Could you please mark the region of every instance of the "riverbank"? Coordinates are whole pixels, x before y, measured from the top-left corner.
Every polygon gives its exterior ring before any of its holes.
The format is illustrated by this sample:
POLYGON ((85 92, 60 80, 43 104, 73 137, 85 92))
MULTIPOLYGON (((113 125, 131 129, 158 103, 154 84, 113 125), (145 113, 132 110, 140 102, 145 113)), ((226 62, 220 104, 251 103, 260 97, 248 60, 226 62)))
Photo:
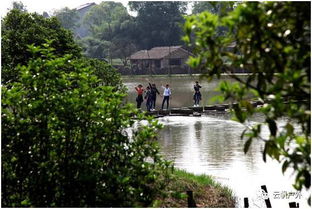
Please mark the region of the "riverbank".
POLYGON ((188 207, 188 198, 187 191, 193 191, 193 197, 196 207, 221 208, 230 208, 235 207, 235 202, 234 198, 233 193, 229 188, 222 186, 211 178, 210 176, 204 175, 195 175, 182 170, 175 169, 163 193, 159 195, 156 201, 154 202, 153 207, 166 208, 184 208, 188 207))

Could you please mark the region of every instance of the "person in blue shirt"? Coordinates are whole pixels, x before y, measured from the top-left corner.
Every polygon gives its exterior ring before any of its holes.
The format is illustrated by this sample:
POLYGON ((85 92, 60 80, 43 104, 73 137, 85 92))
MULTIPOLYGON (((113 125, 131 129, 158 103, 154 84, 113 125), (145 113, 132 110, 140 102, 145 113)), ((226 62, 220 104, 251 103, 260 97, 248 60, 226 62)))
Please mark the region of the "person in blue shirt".
POLYGON ((151 110, 155 110, 156 102, 157 94, 160 95, 160 94, 157 88, 156 89, 156 84, 153 84, 149 83, 149 86, 151 90, 151 110))
POLYGON ((166 87, 162 86, 162 87, 164 90, 163 96, 162 107, 163 110, 164 104, 166 101, 167 103, 167 110, 169 107, 169 99, 171 95, 171 91, 169 87, 169 84, 166 84, 166 87))
POLYGON ((146 103, 147 111, 149 112, 151 111, 152 101, 152 94, 151 90, 149 86, 147 86, 145 95, 146 103))

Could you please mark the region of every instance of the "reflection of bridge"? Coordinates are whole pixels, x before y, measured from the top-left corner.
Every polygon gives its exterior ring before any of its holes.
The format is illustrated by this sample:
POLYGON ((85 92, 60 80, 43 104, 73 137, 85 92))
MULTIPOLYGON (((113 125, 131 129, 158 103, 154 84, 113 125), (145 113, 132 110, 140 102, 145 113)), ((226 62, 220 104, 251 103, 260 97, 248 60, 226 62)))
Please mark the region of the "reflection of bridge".
MULTIPOLYGON (((234 104, 216 104, 218 105, 213 105, 197 107, 186 107, 176 108, 172 108, 168 110, 156 110, 148 112, 145 113, 148 115, 152 115, 157 117, 170 116, 201 116, 201 114, 221 113, 226 112, 230 109, 232 105, 236 105, 234 104)), ((251 102, 251 104, 255 107, 265 104, 263 102, 257 101, 255 102, 251 102)))

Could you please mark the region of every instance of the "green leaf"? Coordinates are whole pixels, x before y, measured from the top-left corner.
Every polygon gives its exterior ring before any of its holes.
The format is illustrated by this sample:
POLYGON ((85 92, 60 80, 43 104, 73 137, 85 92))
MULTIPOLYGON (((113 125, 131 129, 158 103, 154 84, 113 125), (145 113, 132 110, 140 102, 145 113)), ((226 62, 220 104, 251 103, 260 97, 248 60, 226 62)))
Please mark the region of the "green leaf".
POLYGON ((287 131, 287 135, 291 136, 294 132, 294 128, 291 124, 287 123, 287 125, 285 127, 287 131))
POLYGON ((26 199, 22 201, 21 204, 21 205, 25 207, 25 206, 29 206, 30 204, 29 200, 27 199, 26 199))
POLYGON ((245 134, 247 130, 246 128, 242 133, 240 137, 242 141, 244 138, 245 134))
POLYGON ((296 136, 295 140, 296 138, 296 143, 300 145, 304 143, 306 140, 307 139, 303 136, 296 136))
POLYGON ((223 95, 217 95, 215 96, 214 96, 209 100, 213 103, 220 103, 225 101, 225 99, 223 95))
POLYGON ((267 118, 269 119, 266 119, 267 124, 268 123, 271 135, 276 136, 277 130, 277 126, 275 121, 271 119, 267 118))
POLYGON ((244 153, 246 154, 247 153, 252 142, 252 138, 250 138, 245 142, 244 147, 244 153))
POLYGON ((284 174, 287 169, 290 163, 290 162, 286 160, 283 164, 282 167, 282 171, 284 174))

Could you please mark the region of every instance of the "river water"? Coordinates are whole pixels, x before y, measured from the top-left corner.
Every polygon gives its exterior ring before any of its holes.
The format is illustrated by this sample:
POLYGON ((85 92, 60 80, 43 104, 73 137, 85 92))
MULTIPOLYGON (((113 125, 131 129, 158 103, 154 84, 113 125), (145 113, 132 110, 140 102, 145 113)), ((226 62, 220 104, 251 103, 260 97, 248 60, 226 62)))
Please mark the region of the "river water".
MULTIPOLYGON (((245 128, 245 126, 237 122, 230 120, 231 116, 227 113, 217 113, 199 117, 169 116, 157 119, 165 126, 159 133, 159 141, 162 153, 166 159, 172 161, 175 167, 182 169, 195 174, 205 174, 213 176, 215 180, 228 187, 233 191, 237 201, 237 207, 243 207, 243 198, 248 196, 250 207, 266 207, 261 192, 261 186, 266 184, 268 191, 269 197, 273 207, 285 208, 289 208, 288 202, 296 202, 300 204, 300 208, 304 207, 308 207, 306 199, 308 192, 298 193, 292 187, 294 177, 290 171, 286 172, 284 176, 281 171, 281 165, 267 157, 267 161, 265 164, 262 158, 263 142, 255 140, 252 144, 247 154, 244 154, 243 149, 245 141, 240 139, 241 134, 245 128), (289 194, 292 192, 293 196, 285 197, 285 193, 289 194)), ((192 101, 187 98, 192 97, 193 92, 192 85, 198 78, 177 77, 168 79, 173 88, 174 98, 181 101, 174 101, 170 104, 175 107, 192 105, 192 101)), ((213 84, 202 82, 203 87, 202 92, 206 104, 213 104, 208 100, 217 93, 215 89, 218 84, 216 80, 213 84)), ((142 83, 147 82, 145 78, 140 77, 136 79, 124 81, 129 90, 128 101, 132 101, 135 96, 134 86, 138 83, 142 83)), ((250 121, 255 124, 264 120, 259 114, 250 121)), ((158 85, 163 78, 158 77, 152 81, 158 85)), ((266 129, 263 134, 263 137, 267 137, 270 132, 266 129)), ((280 121, 279 126, 283 126, 284 121, 280 121)))
MULTIPOLYGON (((261 197, 261 186, 266 185, 268 190, 270 199, 273 207, 288 208, 288 203, 294 201, 299 202, 301 206, 307 206, 304 193, 301 199, 292 197, 287 200, 282 198, 278 199, 275 195, 293 192, 299 195, 292 187, 293 178, 290 171, 284 176, 281 171, 281 166, 276 162, 267 157, 267 164, 262 159, 263 142, 255 140, 245 156, 243 149, 245 141, 240 139, 240 135, 245 128, 242 124, 229 120, 227 115, 218 114, 198 117, 190 117, 170 116, 159 119, 164 126, 159 135, 159 140, 162 152, 165 158, 174 162, 175 167, 182 169, 195 174, 205 174, 213 176, 215 180, 231 188, 237 198, 237 207, 243 207, 243 198, 248 196, 251 207, 265 207, 265 203, 261 197)), ((264 134, 268 135, 268 129, 264 134)))

